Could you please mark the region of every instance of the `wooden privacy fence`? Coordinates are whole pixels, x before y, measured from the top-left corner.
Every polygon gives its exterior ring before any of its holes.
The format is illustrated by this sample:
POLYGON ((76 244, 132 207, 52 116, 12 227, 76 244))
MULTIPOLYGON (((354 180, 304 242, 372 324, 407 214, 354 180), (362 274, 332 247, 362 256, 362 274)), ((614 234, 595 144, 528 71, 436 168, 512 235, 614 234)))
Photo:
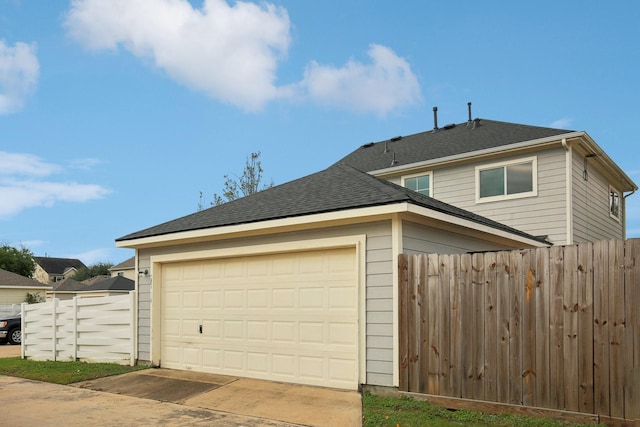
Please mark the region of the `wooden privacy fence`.
POLYGON ((640 238, 624 241, 605 241, 580 245, 485 253, 446 255, 399 255, 399 329, 400 391, 578 412, 614 419, 640 420, 640 238))
POLYGON ((134 290, 126 295, 98 297, 76 297, 70 300, 60 300, 56 299, 43 303, 22 305, 22 357, 36 360, 110 362, 135 365, 136 296, 134 290))

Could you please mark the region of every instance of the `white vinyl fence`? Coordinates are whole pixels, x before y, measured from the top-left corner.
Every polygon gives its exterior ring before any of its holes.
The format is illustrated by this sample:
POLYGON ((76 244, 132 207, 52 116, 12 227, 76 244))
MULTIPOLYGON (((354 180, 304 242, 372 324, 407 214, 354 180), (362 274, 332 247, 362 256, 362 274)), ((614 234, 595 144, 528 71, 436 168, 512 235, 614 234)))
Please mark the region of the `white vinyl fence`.
POLYGON ((22 357, 35 360, 107 362, 135 365, 135 343, 136 301, 135 290, 126 295, 86 298, 75 297, 71 300, 54 299, 45 303, 31 304, 22 304, 22 357))

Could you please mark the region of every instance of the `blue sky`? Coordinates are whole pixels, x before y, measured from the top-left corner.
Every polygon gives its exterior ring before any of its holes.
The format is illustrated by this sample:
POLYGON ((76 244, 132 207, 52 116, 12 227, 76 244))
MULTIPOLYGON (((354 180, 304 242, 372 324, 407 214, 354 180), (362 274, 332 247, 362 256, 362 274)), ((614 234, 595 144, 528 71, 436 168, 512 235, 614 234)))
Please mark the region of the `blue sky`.
MULTIPOLYGON (((583 0, 520 2, 494 1, 300 1, 246 2, 166 0, 88 0, 68 1, 0 0, 0 243, 26 246, 36 255, 79 258, 87 264, 121 261, 134 253, 114 246, 117 237, 197 211, 200 190, 209 199, 223 188, 224 175, 240 174, 248 154, 260 150, 265 178, 279 184, 323 169, 362 144, 432 129, 432 106, 439 106, 439 124, 466 121, 468 100, 473 102, 473 117, 586 131, 636 183, 640 183, 640 147, 638 140, 640 77, 640 2, 633 0, 610 2, 583 0)), ((640 237, 640 193, 628 198, 628 237, 640 237)))

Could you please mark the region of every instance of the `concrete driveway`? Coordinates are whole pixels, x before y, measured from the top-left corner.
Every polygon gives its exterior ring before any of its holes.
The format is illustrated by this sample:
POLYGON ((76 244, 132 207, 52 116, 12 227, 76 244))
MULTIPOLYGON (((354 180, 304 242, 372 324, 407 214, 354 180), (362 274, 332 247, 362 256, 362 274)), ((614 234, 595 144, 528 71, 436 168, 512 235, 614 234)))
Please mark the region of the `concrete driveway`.
MULTIPOLYGON (((21 426, 85 426, 89 425, 114 426, 139 426, 152 425, 175 426, 244 426, 248 427, 333 426, 362 426, 361 396, 357 392, 264 381, 233 377, 163 369, 151 369, 64 386, 10 377, 0 376, 0 394, 10 397, 11 404, 4 406, 2 419, 21 426)), ((0 346, 0 357, 20 355, 20 346, 0 346)))

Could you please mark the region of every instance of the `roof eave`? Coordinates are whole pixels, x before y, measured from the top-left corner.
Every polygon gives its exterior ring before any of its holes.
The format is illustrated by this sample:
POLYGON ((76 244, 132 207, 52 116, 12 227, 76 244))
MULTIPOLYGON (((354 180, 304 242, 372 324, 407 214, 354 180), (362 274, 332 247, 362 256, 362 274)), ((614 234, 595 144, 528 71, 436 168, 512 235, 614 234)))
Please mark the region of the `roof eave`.
POLYGON ((529 246, 547 246, 543 242, 483 224, 455 215, 403 201, 389 204, 287 218, 249 223, 245 224, 186 231, 126 240, 117 241, 115 246, 123 248, 146 248, 202 241, 214 239, 238 237, 261 234, 273 234, 285 228, 296 229, 324 226, 328 223, 339 225, 351 222, 370 222, 386 218, 399 213, 411 213, 428 217, 472 230, 480 230, 502 238, 529 246))

